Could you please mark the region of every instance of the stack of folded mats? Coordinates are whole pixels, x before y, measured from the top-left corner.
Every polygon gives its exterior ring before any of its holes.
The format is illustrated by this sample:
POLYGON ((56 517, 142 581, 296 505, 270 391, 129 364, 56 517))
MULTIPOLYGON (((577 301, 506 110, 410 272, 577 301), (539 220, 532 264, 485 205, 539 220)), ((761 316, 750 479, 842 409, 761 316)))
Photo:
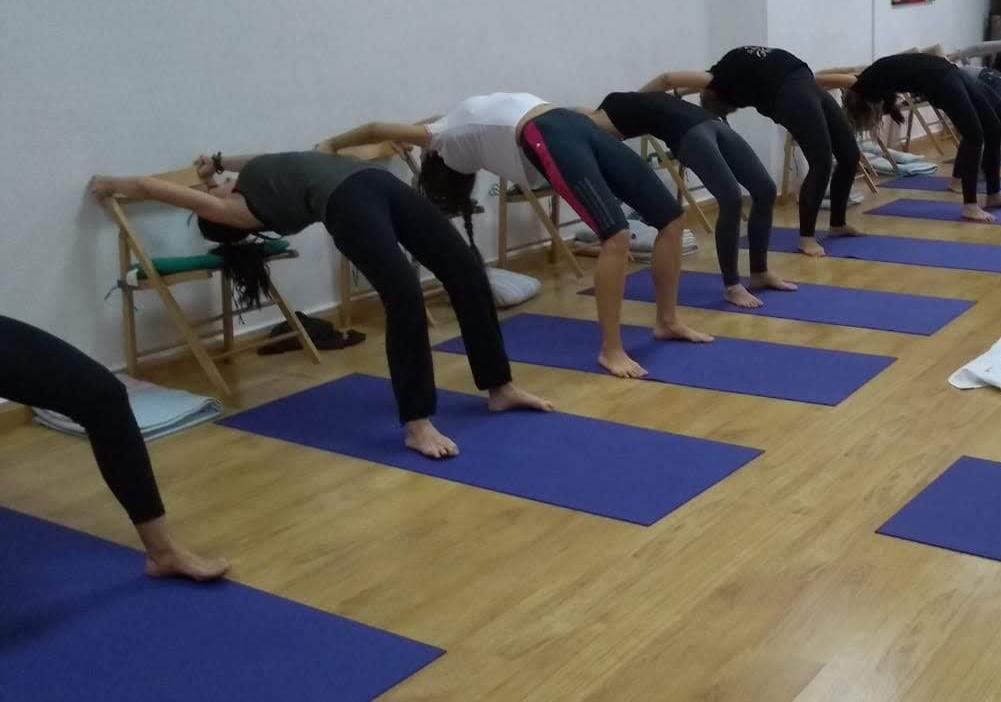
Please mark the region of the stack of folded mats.
POLYGON ((881 175, 917 176, 934 174, 938 168, 937 164, 926 161, 921 155, 897 151, 892 149, 886 150, 896 165, 896 169, 876 143, 871 141, 862 141, 860 146, 874 169, 881 175))
MULTIPOLYGON (((164 388, 121 374, 117 376, 127 388, 130 403, 143 436, 146 441, 167 436, 212 420, 222 414, 222 404, 214 398, 199 396, 180 390, 164 388)), ((36 422, 44 426, 72 435, 85 436, 86 432, 83 428, 62 414, 49 410, 33 408, 36 422)))

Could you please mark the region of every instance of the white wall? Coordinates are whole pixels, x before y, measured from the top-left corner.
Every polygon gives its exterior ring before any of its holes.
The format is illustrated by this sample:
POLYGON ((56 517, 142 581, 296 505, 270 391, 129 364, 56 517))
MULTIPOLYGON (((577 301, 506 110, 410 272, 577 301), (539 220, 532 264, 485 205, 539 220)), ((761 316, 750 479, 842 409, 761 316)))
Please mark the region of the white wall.
MULTIPOLYGON (((120 297, 102 298, 116 278, 116 231, 83 191, 91 173, 135 174, 183 166, 200 151, 243 152, 307 147, 325 135, 374 119, 414 120, 445 109, 466 95, 493 90, 528 90, 559 104, 594 104, 608 90, 633 88, 664 69, 706 68, 727 49, 746 42, 788 47, 815 66, 873 58, 873 27, 877 54, 941 40, 950 49, 980 40, 987 0, 938 0, 931 6, 890 10, 888 0, 722 0, 660 0, 547 2, 514 0, 501 4, 437 0, 431 3, 400 3, 387 0, 297 0, 281 3, 252 0, 181 1, 125 0, 79 3, 54 0, 6 0, 0 28, 0 154, 2 237, 6 254, 0 278, 0 313, 27 320, 62 336, 111 366, 121 364, 120 297)), ((294 239, 304 259, 274 266, 277 277, 296 308, 317 309, 334 303, 334 253, 328 237, 316 227, 294 239)), ((139 225, 160 232, 146 240, 156 254, 184 254, 206 248, 179 214, 148 208, 139 225)), ((747 109, 733 122, 769 160, 779 140, 776 128, 747 109)), ((158 344, 172 337, 156 299, 144 294, 139 301, 143 337, 158 344)), ((490 211, 476 222, 485 254, 492 254, 494 200, 486 195, 492 180, 482 176, 477 194, 490 211)), ((209 310, 218 303, 204 286, 190 286, 181 300, 209 310)), ((527 208, 519 208, 511 227, 529 237, 541 235, 527 208)))
MULTIPOLYGON (((442 0, 426 3, 401 3, 388 0, 201 1, 105 0, 93 4, 50 0, 6 0, 0 27, 0 172, 4 186, 0 193, 5 258, 0 276, 0 311, 55 332, 111 366, 121 363, 120 298, 102 299, 116 277, 116 235, 103 213, 84 194, 91 173, 136 174, 184 166, 200 151, 240 152, 308 147, 324 136, 373 119, 414 120, 445 109, 464 96, 494 90, 531 90, 556 103, 595 104, 608 90, 633 88, 670 65, 705 66, 706 13, 700 4, 677 0, 636 0, 622 6, 598 0, 552 3, 518 0, 498 4, 442 0)), ((316 228, 294 238, 303 260, 275 265, 277 278, 296 307, 314 310, 334 303, 334 252, 328 236, 316 228)), ((183 216, 150 210, 140 224, 166 226, 148 241, 155 254, 186 253, 205 249, 183 216)), ((145 338, 161 342, 173 337, 153 296, 142 295, 139 304, 145 338)), ((211 308, 216 302, 202 284, 187 290, 186 302, 211 308)), ((489 255, 495 223, 492 215, 479 218, 477 226, 489 255)), ((519 207, 512 228, 535 229, 527 207, 519 207)), ((493 210, 485 176, 478 195, 493 210)))

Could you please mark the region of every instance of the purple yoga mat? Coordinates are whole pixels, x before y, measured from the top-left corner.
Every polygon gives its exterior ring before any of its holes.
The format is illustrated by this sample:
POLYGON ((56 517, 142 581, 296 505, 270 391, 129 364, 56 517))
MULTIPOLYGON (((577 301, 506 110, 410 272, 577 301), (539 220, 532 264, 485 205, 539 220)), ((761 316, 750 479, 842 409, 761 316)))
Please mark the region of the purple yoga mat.
MULTIPOLYGON (((866 234, 854 237, 833 237, 821 238, 821 242, 830 257, 985 272, 1001 273, 1001 246, 866 234)), ((799 239, 798 230, 786 228, 777 228, 772 231, 769 248, 778 252, 797 252, 799 239)), ((748 247, 745 239, 741 247, 748 247)))
POLYGON ((1001 561, 1001 464, 991 461, 963 456, 879 529, 878 533, 924 544, 1001 561))
MULTIPOLYGON (((902 198, 864 212, 868 215, 898 217, 977 224, 960 216, 961 206, 960 202, 944 202, 916 199, 902 198)), ((998 216, 1001 212, 995 210, 994 215, 998 216)))
MULTIPOLYGON (((723 300, 723 286, 719 274, 686 271, 682 274, 678 300, 681 305, 698 308, 777 318, 923 335, 933 334, 973 306, 975 302, 970 301, 799 283, 798 291, 756 290, 752 292, 764 302, 764 307, 752 309, 740 308, 723 300)), ((656 297, 650 268, 628 275, 625 294, 626 299, 654 303, 656 297)), ((594 294, 592 289, 584 293, 594 294)))
POLYGON ((379 630, 230 581, 201 585, 179 580, 153 580, 142 575, 143 556, 134 550, 0 507, 0 699, 11 702, 63 702, 69 700, 111 702, 176 702, 184 700, 239 700, 243 702, 272 702, 276 700, 364 702, 380 695, 444 654, 442 650, 379 630))
MULTIPOLYGON (((951 192, 948 187, 952 178, 946 176, 928 175, 919 175, 917 176, 899 177, 892 180, 880 183, 880 187, 891 189, 897 189, 936 192, 951 192)), ((978 192, 982 194, 986 192, 986 187, 984 183, 978 183, 978 192)))
MULTIPOLYGON (((631 357, 650 373, 643 379, 692 387, 832 406, 840 403, 894 362, 895 358, 720 337, 710 344, 695 344, 678 341, 660 341, 653 338, 649 327, 621 326, 624 346, 631 357)), ((596 361, 601 338, 596 322, 522 313, 501 323, 510 360, 552 367, 606 374, 596 361)), ((436 350, 464 354, 463 342, 457 338, 439 345, 436 350)))
POLYGON ((561 413, 518 412, 490 413, 483 397, 439 390, 435 425, 459 444, 460 456, 445 460, 428 459, 404 447, 391 387, 388 380, 362 375, 352 375, 219 421, 224 426, 502 493, 646 526, 654 523, 760 455, 759 450, 561 413))

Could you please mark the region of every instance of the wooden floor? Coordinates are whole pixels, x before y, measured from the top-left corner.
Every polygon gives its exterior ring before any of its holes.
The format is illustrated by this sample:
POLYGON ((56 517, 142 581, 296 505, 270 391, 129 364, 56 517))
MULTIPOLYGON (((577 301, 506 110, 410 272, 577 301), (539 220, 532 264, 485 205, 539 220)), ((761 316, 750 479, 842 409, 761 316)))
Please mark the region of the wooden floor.
MULTIPOLYGON (((562 411, 765 449, 762 457, 656 524, 642 528, 207 425, 150 446, 171 518, 179 533, 195 547, 233 559, 235 580, 448 650, 445 656, 386 695, 385 700, 763 700, 920 700, 1001 700, 1001 564, 877 535, 879 526, 962 454, 1001 461, 1001 395, 989 389, 961 393, 947 385, 947 375, 988 348, 1001 334, 1001 277, 973 272, 774 254, 771 268, 797 281, 973 299, 980 303, 932 338, 686 309, 686 321, 713 334, 896 356, 900 360, 836 409, 516 364, 517 382, 554 400, 562 411)), ((85 443, 25 426, 4 435, 0 447, 0 503, 127 544, 138 545, 128 523, 100 480, 85 443)), ((245 408, 356 371, 386 375, 379 318, 361 323, 370 340, 358 348, 325 354, 322 367, 298 357, 244 357, 227 370, 245 408)), ((898 197, 954 199, 927 193, 884 190, 850 213, 850 222, 871 233, 1001 244, 1001 228, 865 216, 861 210, 898 197)), ((564 270, 541 263, 530 269, 544 280, 544 294, 518 310, 594 319, 593 299, 575 294, 581 286, 564 270)), ((475 392, 463 357, 435 354, 440 387, 475 392)), ((155 370, 152 380, 209 392, 190 363, 155 370)), ((699 233, 701 252, 685 261, 686 270, 717 270, 711 239, 699 233)), ((458 333, 449 307, 437 302, 435 341, 458 333)), ((652 306, 627 301, 624 322, 649 324, 652 306)), ((796 215, 785 207, 777 221, 792 225, 796 215)))

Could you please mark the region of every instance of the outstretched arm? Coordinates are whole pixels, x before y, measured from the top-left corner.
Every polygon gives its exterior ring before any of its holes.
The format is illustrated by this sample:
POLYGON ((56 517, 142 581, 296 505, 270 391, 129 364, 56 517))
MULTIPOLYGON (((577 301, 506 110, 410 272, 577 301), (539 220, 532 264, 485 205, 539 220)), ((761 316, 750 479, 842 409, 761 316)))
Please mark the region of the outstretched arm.
POLYGON ((703 71, 680 71, 662 73, 647 83, 638 90, 642 92, 662 92, 682 88, 700 90, 708 87, 713 78, 711 73, 703 71))
POLYGON ((430 136, 426 127, 421 124, 408 124, 384 122, 371 122, 360 127, 329 138, 317 145, 317 150, 329 153, 334 153, 347 148, 386 142, 400 142, 422 147, 428 146, 430 142, 430 136))
POLYGON ((847 89, 853 87, 857 81, 857 77, 854 75, 838 73, 830 73, 826 74, 816 74, 815 79, 819 87, 830 90, 838 88, 847 89))
POLYGON ((93 195, 101 201, 117 195, 132 199, 151 200, 189 210, 201 217, 217 223, 240 227, 247 226, 246 217, 241 218, 226 201, 202 191, 150 176, 132 177, 117 177, 96 175, 91 179, 90 188, 93 195))

